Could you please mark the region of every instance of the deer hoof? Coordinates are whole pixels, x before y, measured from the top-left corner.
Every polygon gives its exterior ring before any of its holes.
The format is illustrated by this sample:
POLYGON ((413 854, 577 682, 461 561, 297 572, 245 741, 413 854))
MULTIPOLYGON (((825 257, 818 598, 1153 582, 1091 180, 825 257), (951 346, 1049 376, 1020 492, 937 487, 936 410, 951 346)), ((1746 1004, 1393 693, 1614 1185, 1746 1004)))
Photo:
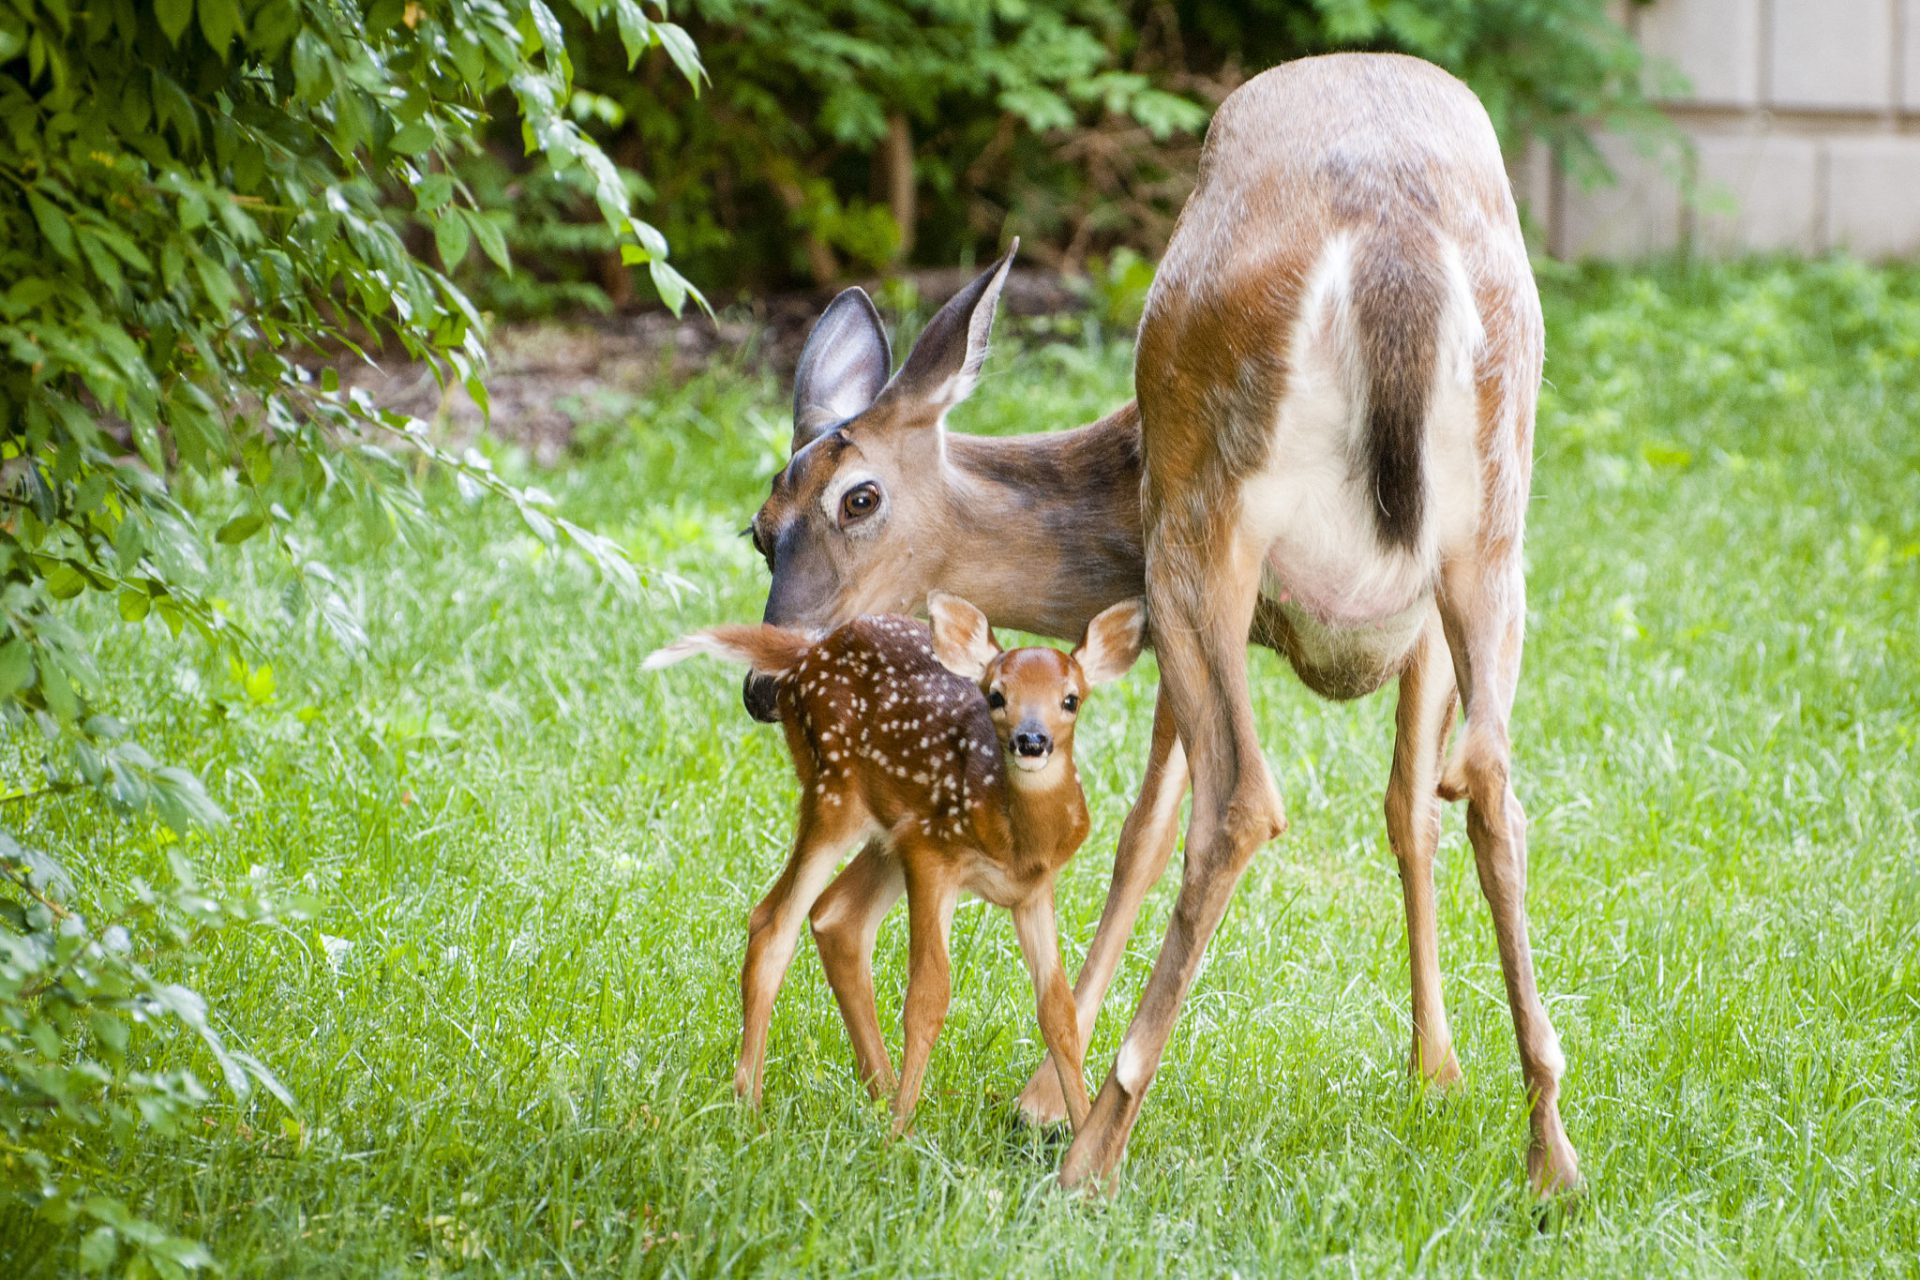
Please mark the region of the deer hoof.
POLYGON ((1047 1127, 1057 1125, 1067 1120, 1067 1110, 1058 1075, 1049 1064, 1043 1062, 1040 1070, 1029 1082, 1017 1100, 1018 1114, 1023 1122, 1034 1127, 1047 1127))
POLYGON ((1447 1090, 1459 1085, 1465 1077, 1450 1044, 1436 1048, 1423 1046, 1416 1041, 1410 1066, 1410 1074, 1429 1088, 1447 1090))
POLYGON ((1550 1200, 1573 1195, 1581 1190, 1582 1184, 1576 1153, 1564 1133, 1555 1126, 1555 1130, 1534 1142, 1529 1151, 1528 1162, 1529 1183, 1537 1200, 1550 1200))

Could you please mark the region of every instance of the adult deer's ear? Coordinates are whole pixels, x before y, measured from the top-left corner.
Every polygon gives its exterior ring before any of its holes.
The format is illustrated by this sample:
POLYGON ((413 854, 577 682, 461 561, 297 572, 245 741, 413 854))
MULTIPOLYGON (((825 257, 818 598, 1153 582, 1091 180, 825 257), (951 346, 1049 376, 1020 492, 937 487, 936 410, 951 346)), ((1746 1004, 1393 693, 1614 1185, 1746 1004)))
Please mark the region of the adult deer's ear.
POLYGON ((977 682, 984 676, 987 666, 1000 651, 985 615, 965 599, 936 590, 928 595, 927 608, 932 630, 935 654, 941 664, 956 674, 977 682))
POLYGON ((1145 638, 1146 609, 1144 600, 1135 598, 1111 606, 1097 615, 1089 622, 1085 638, 1072 654, 1090 685, 1097 685, 1118 678, 1129 670, 1142 651, 1145 638))
POLYGON ((1017 237, 1006 255, 947 302, 927 324, 897 375, 886 389, 886 395, 921 402, 943 412, 964 400, 974 387, 987 354, 988 340, 1000 294, 1018 247, 1017 237))
POLYGON ((834 424, 864 411, 885 387, 892 362, 889 343, 875 307, 864 290, 854 286, 840 293, 816 322, 803 349, 795 375, 794 428, 790 452, 797 453, 834 424))

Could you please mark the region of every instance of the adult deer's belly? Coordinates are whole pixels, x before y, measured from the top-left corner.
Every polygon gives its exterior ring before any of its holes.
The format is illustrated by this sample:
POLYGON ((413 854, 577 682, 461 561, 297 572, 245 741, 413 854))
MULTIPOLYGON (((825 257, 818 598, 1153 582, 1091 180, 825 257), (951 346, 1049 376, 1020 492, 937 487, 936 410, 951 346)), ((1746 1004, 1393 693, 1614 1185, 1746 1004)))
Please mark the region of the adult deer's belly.
POLYGON ((1264 586, 1249 639, 1282 653, 1306 685, 1323 696, 1341 701, 1371 693, 1403 671, 1431 608, 1430 598, 1424 594, 1402 609, 1363 619, 1328 620, 1323 613, 1293 598, 1284 586, 1264 586))
POLYGON ((1344 700, 1370 693, 1402 670, 1432 606, 1437 550, 1430 538, 1410 550, 1382 548, 1361 488, 1327 465, 1316 478, 1294 469, 1280 477, 1260 477, 1248 486, 1247 505, 1262 514, 1260 536, 1267 542, 1252 638, 1284 654, 1307 685, 1325 696, 1344 700))

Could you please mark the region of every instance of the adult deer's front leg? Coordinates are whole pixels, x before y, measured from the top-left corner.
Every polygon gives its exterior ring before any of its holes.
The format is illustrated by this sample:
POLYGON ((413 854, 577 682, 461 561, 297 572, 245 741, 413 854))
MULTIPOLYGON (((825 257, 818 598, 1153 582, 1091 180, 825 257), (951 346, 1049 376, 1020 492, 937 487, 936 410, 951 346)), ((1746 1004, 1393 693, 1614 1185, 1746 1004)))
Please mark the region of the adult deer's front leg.
POLYGON ((1245 644, 1258 591, 1261 550, 1243 537, 1223 512, 1208 528, 1155 529, 1148 548, 1148 595, 1163 685, 1191 761, 1194 795, 1181 893, 1140 1005, 1124 1039, 1115 1064, 1067 1154, 1061 1173, 1062 1186, 1107 1176, 1118 1163, 1181 1006, 1209 942, 1255 849, 1285 830, 1284 813, 1255 734, 1247 688, 1245 644))
POLYGON ((1441 988, 1432 866, 1440 832, 1440 798, 1437 792, 1441 758, 1454 710, 1454 674, 1438 611, 1430 615, 1412 660, 1400 678, 1393 763, 1385 803, 1387 829, 1403 886, 1411 976, 1413 1039, 1410 1067, 1412 1074, 1438 1085, 1454 1084, 1462 1076, 1453 1049, 1441 988))
MULTIPOLYGON (((1116 973, 1146 894, 1164 873, 1176 839, 1179 808, 1188 782, 1185 753, 1176 734, 1172 712, 1163 689, 1156 702, 1150 756, 1140 793, 1126 819, 1116 851, 1112 881, 1091 947, 1073 989, 1082 1052, 1091 1041, 1100 1007, 1116 973)), ((1020 1114, 1033 1124, 1052 1124, 1068 1118, 1059 1072, 1050 1057, 1042 1063, 1019 1097, 1020 1114)))
POLYGON ((819 897, 811 913, 813 935, 828 979, 847 1027, 859 1075, 875 1098, 891 1092, 896 1083, 878 1022, 871 964, 879 924, 906 886, 899 862, 878 839, 865 846, 819 897))

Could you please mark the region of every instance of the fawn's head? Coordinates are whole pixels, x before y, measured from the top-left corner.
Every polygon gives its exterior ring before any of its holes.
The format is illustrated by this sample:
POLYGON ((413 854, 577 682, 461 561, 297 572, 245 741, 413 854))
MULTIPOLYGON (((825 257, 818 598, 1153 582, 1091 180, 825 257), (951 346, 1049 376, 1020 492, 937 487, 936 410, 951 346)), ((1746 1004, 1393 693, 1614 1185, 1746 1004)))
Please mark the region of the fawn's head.
MULTIPOLYGON (((839 294, 812 329, 796 371, 791 456, 747 530, 773 575, 763 621, 802 630, 832 628, 863 614, 912 611, 932 587, 949 516, 937 478, 946 414, 968 396, 978 379, 997 302, 1017 245, 957 294, 932 317, 897 374, 889 376, 892 353, 878 314, 865 292, 854 287, 839 294)), ((744 693, 749 711, 762 721, 773 718, 773 683, 750 676, 744 693)))
POLYGON ((1079 711, 1090 688, 1122 676, 1136 660, 1144 642, 1145 602, 1134 598, 1109 607, 1090 621, 1084 639, 1070 654, 1045 646, 1001 650, 984 615, 968 602, 945 592, 932 592, 926 601, 937 659, 952 672, 978 682, 987 699, 993 722, 1013 780, 1039 780, 1056 760, 1071 760, 1073 734, 1079 711))

